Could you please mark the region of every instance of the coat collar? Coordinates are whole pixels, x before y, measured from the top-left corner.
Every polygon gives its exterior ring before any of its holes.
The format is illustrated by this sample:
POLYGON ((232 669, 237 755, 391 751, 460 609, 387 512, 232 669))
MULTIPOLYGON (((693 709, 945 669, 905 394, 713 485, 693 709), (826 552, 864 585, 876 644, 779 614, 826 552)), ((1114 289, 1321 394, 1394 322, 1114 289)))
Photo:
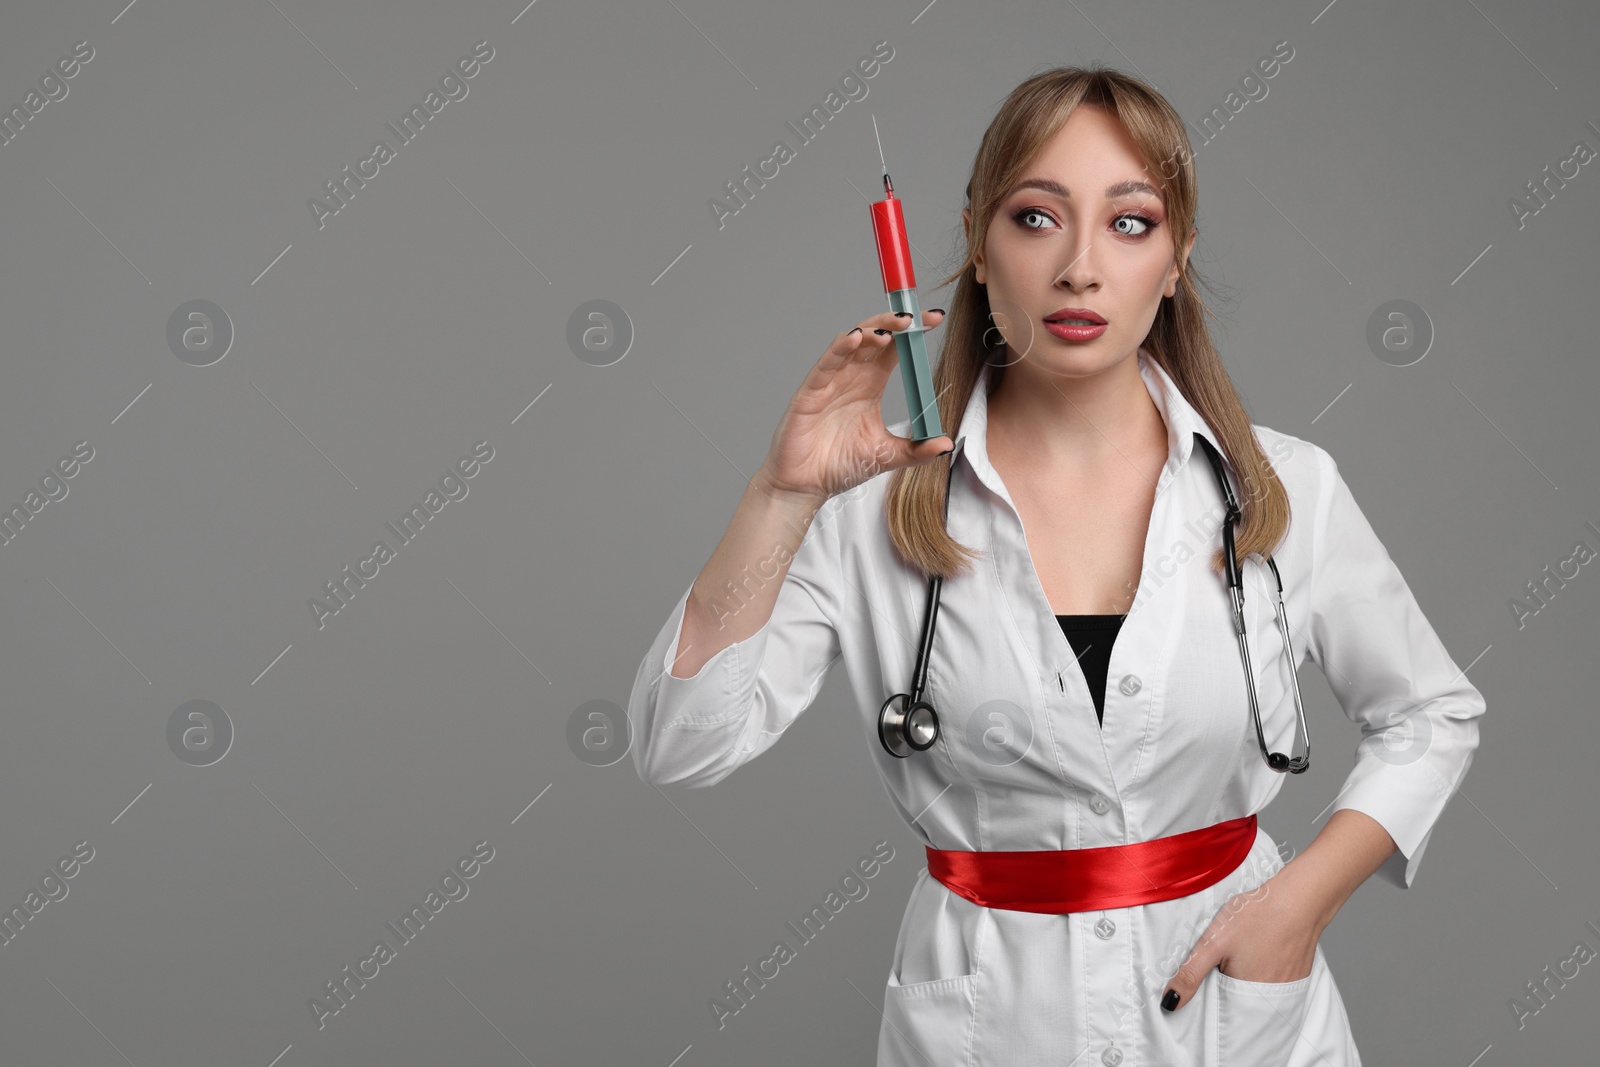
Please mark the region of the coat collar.
MULTIPOLYGON (((1181 393, 1166 371, 1142 346, 1137 354, 1140 375, 1166 425, 1169 449, 1168 459, 1163 471, 1162 483, 1180 470, 1195 448, 1194 435, 1197 431, 1226 456, 1219 440, 1211 428, 1181 393)), ((952 463, 963 457, 984 482, 995 492, 1009 500, 987 454, 988 395, 993 379, 993 367, 985 365, 967 403, 956 438, 952 463)))

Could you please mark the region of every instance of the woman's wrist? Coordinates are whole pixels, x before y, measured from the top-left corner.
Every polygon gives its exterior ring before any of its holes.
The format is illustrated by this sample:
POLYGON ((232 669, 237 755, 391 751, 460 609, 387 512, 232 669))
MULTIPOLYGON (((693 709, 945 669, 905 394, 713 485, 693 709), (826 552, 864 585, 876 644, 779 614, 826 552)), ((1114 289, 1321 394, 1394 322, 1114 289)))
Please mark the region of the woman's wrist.
POLYGON ((805 492, 782 488, 776 485, 764 464, 750 480, 750 487, 762 494, 768 501, 797 513, 806 513, 807 517, 819 510, 829 499, 827 494, 805 492))
POLYGON ((1327 927, 1353 891, 1337 869, 1330 870, 1308 851, 1296 856, 1269 880, 1296 902, 1305 920, 1320 935, 1327 927))
POLYGON ((1289 861, 1273 878, 1301 904, 1307 919, 1320 931, 1326 928, 1351 895, 1397 849, 1394 841, 1380 823, 1364 813, 1353 809, 1338 809, 1308 847, 1289 861))

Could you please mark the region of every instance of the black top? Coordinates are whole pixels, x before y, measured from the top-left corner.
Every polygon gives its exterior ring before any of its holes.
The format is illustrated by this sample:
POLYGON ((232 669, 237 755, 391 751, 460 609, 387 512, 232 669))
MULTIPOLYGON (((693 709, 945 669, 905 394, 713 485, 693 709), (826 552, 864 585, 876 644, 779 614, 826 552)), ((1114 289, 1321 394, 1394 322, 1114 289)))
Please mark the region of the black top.
POLYGON ((1099 722, 1103 725, 1105 688, 1111 650, 1125 615, 1117 614, 1100 615, 1056 615, 1057 620, 1077 656, 1093 698, 1099 722))

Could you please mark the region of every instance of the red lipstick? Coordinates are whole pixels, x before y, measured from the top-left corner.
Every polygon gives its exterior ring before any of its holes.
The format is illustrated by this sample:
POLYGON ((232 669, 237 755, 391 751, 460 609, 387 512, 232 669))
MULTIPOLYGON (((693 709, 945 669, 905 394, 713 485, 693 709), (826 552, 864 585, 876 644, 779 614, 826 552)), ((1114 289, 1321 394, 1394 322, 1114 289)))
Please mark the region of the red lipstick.
POLYGON ((1045 318, 1045 327, 1053 335, 1063 340, 1073 342, 1085 342, 1100 337, 1107 328, 1106 320, 1097 313, 1089 309, 1067 307, 1054 312, 1045 318))

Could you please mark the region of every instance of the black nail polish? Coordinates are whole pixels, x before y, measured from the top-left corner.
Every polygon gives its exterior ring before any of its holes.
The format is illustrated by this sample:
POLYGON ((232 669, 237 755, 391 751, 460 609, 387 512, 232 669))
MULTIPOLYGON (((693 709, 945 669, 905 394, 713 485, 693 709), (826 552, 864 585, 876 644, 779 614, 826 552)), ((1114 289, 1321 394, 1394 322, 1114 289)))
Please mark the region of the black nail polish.
POLYGON ((901 312, 893 313, 898 317, 911 318, 913 317, 911 313, 901 312))
POLYGON ((950 448, 952 449, 947 449, 938 454, 941 456, 950 455, 954 450, 954 448, 950 448))
POLYGON ((879 328, 875 328, 874 333, 880 335, 887 335, 891 333, 891 331, 884 329, 879 328))
POLYGON ((941 314, 945 314, 945 309, 939 308, 933 308, 928 310, 931 312, 936 312, 941 314))
POLYGON ((1180 998, 1177 991, 1169 989, 1166 993, 1161 1003, 1162 1009, 1169 1012, 1173 1011, 1177 1006, 1180 998))
POLYGON ((861 332, 861 328, 858 326, 850 331, 847 335, 861 332))

